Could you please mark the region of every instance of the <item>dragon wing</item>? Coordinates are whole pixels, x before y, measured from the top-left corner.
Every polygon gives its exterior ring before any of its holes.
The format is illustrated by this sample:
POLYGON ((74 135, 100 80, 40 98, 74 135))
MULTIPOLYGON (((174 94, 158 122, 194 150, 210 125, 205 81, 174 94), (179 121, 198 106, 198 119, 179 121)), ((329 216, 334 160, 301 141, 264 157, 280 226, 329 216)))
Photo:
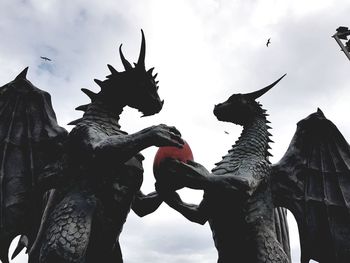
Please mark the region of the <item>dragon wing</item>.
POLYGON ((305 263, 312 259, 322 262, 330 262, 341 263, 350 262, 350 153, 349 145, 337 128, 330 120, 326 119, 320 109, 297 123, 297 129, 288 149, 282 159, 272 167, 272 186, 275 206, 288 208, 294 215, 298 224, 301 250, 301 262, 305 263))
POLYGON ((40 224, 40 220, 43 209, 43 190, 38 187, 39 175, 43 167, 59 158, 62 143, 67 135, 67 131, 58 125, 49 94, 33 86, 26 78, 27 67, 11 82, 0 88, 0 260, 4 263, 8 263, 8 251, 11 241, 18 235, 26 236, 32 243, 40 224))

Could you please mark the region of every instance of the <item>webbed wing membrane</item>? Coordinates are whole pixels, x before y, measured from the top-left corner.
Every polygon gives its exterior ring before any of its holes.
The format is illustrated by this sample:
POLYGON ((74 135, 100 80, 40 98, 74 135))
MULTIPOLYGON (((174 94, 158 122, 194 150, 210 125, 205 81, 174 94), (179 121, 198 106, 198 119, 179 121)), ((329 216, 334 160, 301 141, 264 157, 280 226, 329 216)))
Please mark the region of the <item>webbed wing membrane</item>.
POLYGON ((301 248, 301 262, 305 263, 312 259, 322 262, 342 263, 350 262, 350 157, 350 146, 334 124, 325 117, 322 112, 319 110, 298 123, 296 132, 285 154, 279 162, 273 166, 272 185, 275 204, 289 209, 294 215, 298 224, 301 248))
POLYGON ((49 94, 33 86, 26 78, 27 67, 15 80, 0 88, 0 260, 4 263, 8 262, 8 251, 11 241, 18 235, 25 235, 32 243, 40 223, 41 214, 43 209, 42 204, 43 191, 38 184, 38 175, 44 166, 58 158, 63 141, 67 134, 66 130, 57 124, 55 114, 52 107, 49 94))

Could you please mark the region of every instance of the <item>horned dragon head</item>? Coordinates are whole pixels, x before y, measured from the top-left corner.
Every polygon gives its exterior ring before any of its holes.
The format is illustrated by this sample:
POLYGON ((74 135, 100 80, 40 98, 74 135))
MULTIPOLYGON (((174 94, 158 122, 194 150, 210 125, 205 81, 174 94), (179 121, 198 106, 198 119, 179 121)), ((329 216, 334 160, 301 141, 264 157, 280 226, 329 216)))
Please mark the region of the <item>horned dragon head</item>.
POLYGON ((278 83, 286 74, 285 74, 277 80, 271 84, 259 90, 250 93, 242 94, 234 94, 228 98, 225 102, 215 105, 214 110, 214 114, 219 121, 231 122, 240 125, 245 125, 251 121, 258 114, 264 113, 264 110, 260 106, 260 104, 255 100, 260 97, 268 91, 278 83))
POLYGON ((113 110, 113 109, 117 110, 126 106, 128 106, 136 109, 143 113, 143 116, 148 116, 158 113, 162 108, 164 101, 161 100, 158 94, 158 81, 156 81, 157 74, 153 75, 154 67, 146 71, 145 64, 145 59, 146 45, 143 30, 141 30, 142 36, 141 46, 138 61, 133 66, 124 56, 122 49, 122 45, 120 45, 119 50, 120 57, 125 70, 126 71, 119 72, 109 64, 107 65, 111 73, 110 75, 106 76, 106 80, 102 81, 97 79, 93 80, 100 86, 101 90, 98 95, 87 89, 82 89, 82 91, 88 95, 93 102, 96 99, 100 100, 107 106, 113 110))

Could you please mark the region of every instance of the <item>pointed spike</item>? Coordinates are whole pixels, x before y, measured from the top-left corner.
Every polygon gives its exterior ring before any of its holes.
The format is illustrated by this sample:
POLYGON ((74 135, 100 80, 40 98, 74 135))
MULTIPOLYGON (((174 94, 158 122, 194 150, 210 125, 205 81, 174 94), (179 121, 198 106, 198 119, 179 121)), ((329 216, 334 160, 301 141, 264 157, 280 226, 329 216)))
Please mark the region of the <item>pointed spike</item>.
POLYGON ((146 47, 144 33, 142 29, 141 28, 141 32, 142 36, 140 52, 137 64, 140 67, 145 68, 145 57, 146 47))
POLYGON ((268 139, 268 143, 274 143, 274 141, 269 138, 268 139))
POLYGON ((112 75, 114 74, 118 74, 119 73, 114 67, 109 64, 107 64, 107 66, 109 69, 112 75))
POLYGON ((272 134, 268 132, 267 133, 268 136, 272 136, 272 134))
POLYGON ((13 253, 11 257, 11 261, 12 260, 24 249, 22 248, 28 247, 28 239, 25 235, 21 235, 21 236, 16 247, 16 248, 13 253))
POLYGON ((92 101, 97 97, 97 94, 87 89, 83 88, 81 89, 83 93, 84 92, 92 101))
POLYGON ((317 108, 317 112, 320 116, 325 117, 325 116, 321 109, 319 108, 317 108))
POLYGON ((132 65, 126 60, 122 52, 122 43, 119 48, 119 51, 123 66, 124 66, 125 70, 129 70, 132 69, 132 65))
POLYGON ((104 82, 98 79, 94 79, 94 82, 102 88, 104 86, 104 82))
POLYGON ((25 69, 20 72, 22 73, 19 73, 15 79, 15 80, 26 79, 26 77, 28 70, 29 67, 26 67, 25 69))
POLYGON ((155 81, 156 86, 159 82, 160 81, 155 81))
POLYGON ((266 122, 267 124, 272 122, 268 121, 270 120, 265 120, 265 124, 266 122))
POLYGON ((75 108, 75 110, 84 111, 85 112, 90 104, 84 104, 86 105, 82 105, 75 108))
POLYGON ((154 67, 153 67, 147 71, 151 76, 154 69, 154 67))
POLYGON ((78 118, 80 119, 77 119, 68 123, 67 125, 76 125, 84 119, 82 118, 78 118))
POLYGON ((271 156, 273 156, 268 150, 267 152, 267 156, 273 157, 271 156))
POLYGON ((156 73, 153 77, 155 80, 158 75, 158 73, 156 73))
POLYGON ((267 130, 268 129, 272 129, 273 128, 268 125, 266 125, 267 130))

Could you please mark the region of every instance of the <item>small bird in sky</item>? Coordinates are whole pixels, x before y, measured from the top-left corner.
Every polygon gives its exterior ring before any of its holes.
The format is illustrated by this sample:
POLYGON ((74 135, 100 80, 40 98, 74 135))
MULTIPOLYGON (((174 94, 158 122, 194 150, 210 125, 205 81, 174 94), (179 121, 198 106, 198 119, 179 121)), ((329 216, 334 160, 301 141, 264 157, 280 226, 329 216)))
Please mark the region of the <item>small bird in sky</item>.
POLYGON ((268 48, 268 46, 271 42, 270 41, 270 37, 267 41, 266 45, 268 48))
POLYGON ((225 131, 224 130, 225 134, 229 134, 229 132, 225 131))
POLYGON ((46 61, 53 61, 51 59, 47 57, 41 56, 40 58, 46 61))

